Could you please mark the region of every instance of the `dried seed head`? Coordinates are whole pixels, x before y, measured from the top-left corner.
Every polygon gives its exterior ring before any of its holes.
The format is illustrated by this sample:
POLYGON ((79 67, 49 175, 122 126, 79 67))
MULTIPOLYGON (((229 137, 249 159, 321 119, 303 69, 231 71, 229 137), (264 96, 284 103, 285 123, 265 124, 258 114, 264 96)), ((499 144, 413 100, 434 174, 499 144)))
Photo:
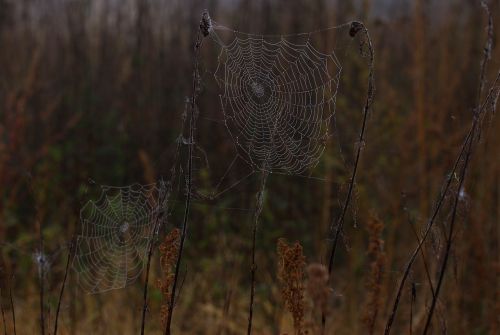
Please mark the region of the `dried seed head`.
POLYGON ((351 37, 355 37, 359 31, 363 28, 363 25, 359 22, 355 21, 351 23, 351 28, 350 26, 349 34, 351 37))
POLYGON ((171 290, 174 278, 175 266, 179 250, 180 240, 180 230, 176 228, 171 231, 165 238, 161 245, 159 246, 160 254, 160 264, 162 276, 157 282, 156 286, 160 290, 164 300, 166 303, 162 304, 160 314, 163 325, 165 325, 165 323, 168 318, 169 309, 168 303, 172 294, 171 290))
POLYGON ((292 315, 296 332, 299 335, 303 334, 304 306, 304 286, 303 282, 304 278, 305 259, 302 246, 297 242, 289 246, 285 239, 279 239, 277 244, 278 262, 278 278, 281 285, 282 297, 288 310, 289 310, 292 315))

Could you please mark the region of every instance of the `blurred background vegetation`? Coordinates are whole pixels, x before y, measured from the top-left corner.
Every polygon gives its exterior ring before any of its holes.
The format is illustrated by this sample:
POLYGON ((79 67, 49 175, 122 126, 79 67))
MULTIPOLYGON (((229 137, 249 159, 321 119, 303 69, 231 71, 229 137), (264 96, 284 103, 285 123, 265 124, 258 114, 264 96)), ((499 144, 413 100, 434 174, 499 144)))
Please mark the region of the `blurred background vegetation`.
MULTIPOLYGON (((376 100, 369 121, 367 139, 361 162, 354 203, 347 222, 344 240, 334 265, 328 329, 331 334, 368 334, 364 316, 370 293, 369 227, 374 221, 382 223, 385 264, 379 286, 381 292, 375 330, 379 333, 387 317, 401 272, 416 242, 412 224, 418 232, 425 224, 443 182, 452 165, 471 120, 476 100, 480 61, 484 47, 486 18, 478 0, 362 0, 358 1, 286 0, 100 0, 0 0, 0 284, 4 309, 9 312, 8 289, 13 289, 19 335, 32 333, 38 329, 37 271, 32 259, 42 229, 46 254, 50 256, 46 310, 51 325, 69 241, 79 228, 79 212, 84 203, 98 195, 100 184, 121 186, 133 183, 150 183, 168 177, 192 80, 194 38, 203 9, 208 9, 216 22, 242 31, 258 33, 283 33, 306 32, 355 20, 365 21, 375 46, 376 100)), ((337 101, 337 128, 312 178, 270 176, 258 240, 258 266, 255 334, 281 334, 292 331, 291 317, 285 310, 277 280, 276 242, 281 237, 302 243, 307 263, 325 263, 330 223, 338 216, 347 188, 366 86, 367 69, 353 44, 352 56, 343 57, 344 69, 337 101)), ((257 177, 250 177, 217 200, 195 199, 182 269, 183 283, 174 318, 176 334, 236 334, 245 333, 248 301, 251 209, 254 203, 257 177)), ((500 331, 499 238, 498 221, 500 216, 499 117, 491 119, 476 150, 460 210, 459 230, 435 320, 434 333, 465 334, 496 334, 500 331)), ((85 295, 70 273, 61 319, 61 334, 136 334, 139 330, 143 278, 129 288, 100 295, 85 295)), ((203 77, 195 165, 195 188, 209 190, 219 181, 232 157, 232 144, 224 128, 209 121, 222 117, 215 86, 210 72, 218 62, 213 47, 204 49, 202 60, 203 77)), ((430 295, 421 259, 410 276, 417 293, 413 311, 413 329, 421 329, 430 295)), ((411 302, 410 286, 404 292, 394 333, 408 333, 411 302)), ((437 228, 425 249, 434 274, 442 254, 442 231, 437 228)), ((149 332, 160 332, 160 292, 152 287, 148 326, 149 332)), ((490 1, 496 24, 494 46, 498 45, 500 33, 500 1, 490 1)), ((500 66, 500 48, 495 47, 487 76, 489 82, 500 66)), ((245 175, 245 166, 238 166, 228 176, 229 185, 245 175)), ((173 209, 168 229, 179 226, 182 211, 173 209)), ((154 283, 160 272, 155 257, 152 273, 154 283)), ((181 191, 173 206, 182 208, 183 196, 181 191)))

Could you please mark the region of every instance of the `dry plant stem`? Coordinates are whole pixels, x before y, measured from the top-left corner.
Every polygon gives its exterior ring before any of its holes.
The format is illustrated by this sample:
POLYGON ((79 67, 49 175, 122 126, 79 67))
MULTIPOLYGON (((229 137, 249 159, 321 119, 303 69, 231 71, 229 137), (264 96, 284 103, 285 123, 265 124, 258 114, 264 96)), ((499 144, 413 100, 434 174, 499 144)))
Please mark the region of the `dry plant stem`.
POLYGON ((12 282, 9 289, 9 292, 10 300, 12 315, 13 329, 14 335, 16 335, 16 325, 15 308, 13 299, 12 288, 12 282))
POLYGON ((38 261, 39 263, 37 264, 39 269, 39 283, 40 289, 39 287, 40 309, 40 323, 41 335, 45 335, 45 330, 44 307, 44 265, 45 260, 43 252, 43 245, 42 228, 40 223, 40 258, 38 261))
POLYGON ((490 57, 492 49, 494 35, 493 28, 493 18, 489 6, 485 0, 481 0, 481 5, 485 11, 488 18, 487 31, 487 37, 484 49, 483 56, 480 67, 480 72, 479 83, 476 101, 478 106, 480 104, 482 92, 484 87, 487 63, 490 57))
POLYGON ((74 249, 75 242, 76 242, 74 237, 70 243, 70 247, 69 252, 67 259, 63 281, 62 283, 58 301, 56 313, 55 318, 54 331, 53 335, 57 335, 58 325, 58 320, 60 312, 61 305, 67 279, 68 274, 69 272, 69 268, 74 249))
MULTIPOLYGON (((154 227, 153 234, 153 238, 150 243, 148 253, 147 263, 146 270, 146 275, 143 292, 143 304, 141 324, 141 335, 144 335, 145 329, 145 324, 146 314, 148 307, 147 299, 148 295, 149 274, 154 245, 154 240, 158 234, 160 226, 161 221, 161 217, 163 214, 163 208, 161 207, 156 216, 156 221, 154 227)), ((163 194, 164 190, 162 189, 159 199, 159 203, 162 207, 166 198, 166 194, 163 194)))
POLYGON ((151 260, 152 253, 154 242, 152 239, 148 252, 148 257, 146 271, 146 276, 144 285, 143 298, 143 303, 141 327, 141 335, 144 335, 145 327, 145 320, 147 308, 148 285, 151 260))
MULTIPOLYGON (((409 335, 412 335, 413 333, 413 311, 414 305, 416 298, 415 284, 413 282, 412 286, 411 297, 410 311, 409 330, 409 335)), ((434 295, 434 292, 433 293, 434 295)))
MULTIPOLYGON (((351 33, 354 28, 358 29, 354 34, 361 30, 365 36, 368 44, 369 60, 368 88, 365 103, 363 109, 363 116, 362 125, 359 133, 358 142, 358 146, 347 195, 340 215, 336 223, 336 230, 333 241, 329 258, 328 273, 331 276, 335 254, 337 249, 339 238, 343 230, 343 227, 347 210, 351 201, 356 177, 362 150, 364 145, 366 126, 369 112, 373 103, 375 89, 374 78, 374 51, 371 39, 367 30, 363 23, 357 22, 353 22, 351 25, 351 33)), ((326 321, 326 317, 324 313, 322 313, 322 333, 324 333, 326 321)))
MULTIPOLYGON (((435 294, 435 292, 431 277, 430 278, 430 273, 427 261, 425 255, 424 251, 422 248, 420 251, 422 258, 424 266, 424 271, 425 269, 427 279, 431 290, 432 296, 436 295, 435 294)), ((416 230, 412 222, 410 220, 410 225, 418 243, 420 243, 420 239, 416 230)))
POLYGON ((268 170, 263 170, 262 173, 259 192, 257 193, 256 206, 253 218, 252 235, 252 246, 251 257, 252 261, 251 268, 251 281, 250 298, 248 320, 247 335, 250 335, 252 331, 253 311, 254 300, 255 292, 255 285, 256 263, 255 259, 256 249, 256 238, 258 226, 258 222, 262 211, 263 205, 263 200, 266 182, 269 174, 268 170))
POLYGON ((460 176, 460 180, 459 185, 456 191, 454 203, 452 213, 448 236, 447 237, 447 243, 444 258, 440 270, 439 278, 436 286, 436 290, 433 296, 431 306, 428 315, 423 333, 424 335, 428 332, 439 293, 441 288, 449 256, 452 243, 454 228, 456 220, 456 214, 460 195, 463 185, 465 177, 471 154, 474 135, 476 128, 476 120, 474 123, 471 140, 469 141, 466 153, 465 158, 464 164, 461 170, 460 176))
POLYGON ((175 307, 175 294, 178 282, 179 273, 186 234, 191 202, 192 188, 193 158, 194 132, 196 117, 196 101, 199 90, 199 75, 198 71, 199 59, 199 54, 203 39, 208 34, 209 20, 208 12, 204 12, 200 23, 200 27, 197 33, 196 41, 194 47, 194 65, 192 87, 192 95, 190 103, 189 128, 188 159, 186 187, 186 198, 183 223, 178 255, 176 264, 171 296, 168 308, 169 309, 167 319, 165 331, 165 335, 171 335, 171 325, 174 307, 175 307))
MULTIPOLYGON (((409 275, 413 264, 419 252, 427 238, 439 212, 450 187, 452 179, 456 172, 459 164, 465 154, 467 146, 472 139, 473 131, 476 127, 480 117, 484 110, 488 101, 493 93, 493 88, 481 107, 474 120, 473 124, 466 137, 451 172, 448 176, 445 186, 438 200, 437 204, 429 221, 422 237, 416 248, 413 252, 402 276, 393 307, 392 311, 388 319, 384 333, 385 335, 390 334, 391 328, 395 318, 404 285, 409 275)), ((500 79, 500 73, 499 73, 492 87, 496 85, 500 79)))
POLYGON ((1 288, 0 290, 0 308, 2 316, 3 323, 4 327, 4 334, 7 335, 7 327, 5 317, 5 312, 4 310, 2 301, 1 296, 1 288))
POLYGON ((453 168, 447 179, 446 185, 439 198, 437 204, 431 217, 429 221, 422 237, 418 243, 416 248, 413 252, 403 274, 403 276, 400 283, 392 310, 387 322, 384 334, 386 335, 390 333, 391 329, 397 310, 402 293, 404 285, 410 273, 411 268, 425 241, 433 225, 439 211, 444 201, 446 195, 451 184, 452 179, 457 169, 459 163, 464 153, 466 145, 471 137, 471 131, 469 131, 463 144, 459 155, 457 159, 454 164, 453 168))
MULTIPOLYGON (((483 56, 480 67, 480 71, 479 84, 477 96, 477 108, 474 112, 474 118, 472 128, 472 135, 467 148, 464 162, 460 174, 459 185, 455 193, 455 196, 446 244, 445 254, 441 266, 435 294, 433 296, 432 302, 430 307, 423 334, 426 335, 429 329, 437 300, 442 284, 448 261, 453 239, 453 234, 456 221, 457 208, 466 174, 472 152, 472 148, 476 132, 480 132, 480 111, 481 97, 484 86, 486 69, 492 46, 493 36, 493 21, 491 13, 487 4, 485 1, 481 1, 481 5, 485 10, 488 17, 487 36, 486 44, 484 50, 483 56)), ((490 93, 486 99, 485 104, 487 103, 492 93, 490 90, 490 93)), ((498 76, 497 78, 494 85, 498 82, 498 76)))
MULTIPOLYGON (((495 89, 493 89, 500 79, 500 72, 499 72, 488 95, 481 106, 476 109, 472 125, 462 145, 459 156, 456 160, 452 170, 448 177, 445 187, 440 196, 433 213, 428 223, 422 238, 413 253, 406 267, 398 289, 392 311, 387 322, 384 334, 386 335, 390 334, 391 328, 394 321, 404 285, 417 255, 422 247, 433 225, 450 187, 452 179, 458 168, 458 166, 464 155, 469 156, 476 129, 485 108, 495 89)), ((481 62, 480 76, 480 80, 478 92, 478 106, 484 84, 485 70, 491 49, 491 45, 493 31, 492 26, 492 21, 488 6, 483 1, 482 4, 486 11, 489 17, 488 24, 488 36, 484 52, 484 56, 481 62)), ((433 297, 433 305, 437 299, 437 290, 433 297)), ((463 171, 465 174, 465 165, 463 171)), ((462 179, 459 184, 462 184, 462 179)))

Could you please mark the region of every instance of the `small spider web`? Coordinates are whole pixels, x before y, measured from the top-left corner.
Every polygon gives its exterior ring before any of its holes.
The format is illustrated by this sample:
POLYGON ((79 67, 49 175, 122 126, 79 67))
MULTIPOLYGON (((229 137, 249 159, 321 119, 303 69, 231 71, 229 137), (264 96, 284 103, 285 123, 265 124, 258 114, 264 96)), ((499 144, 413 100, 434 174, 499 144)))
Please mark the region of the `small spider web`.
POLYGON ((146 185, 134 184, 129 186, 121 187, 102 186, 101 197, 96 201, 91 200, 85 204, 80 213, 82 228, 81 234, 77 238, 73 267, 78 274, 78 281, 82 288, 90 293, 96 293, 123 288, 134 282, 141 273, 145 264, 149 247, 157 230, 160 214, 165 208, 166 197, 162 188, 158 188, 155 184, 146 185))

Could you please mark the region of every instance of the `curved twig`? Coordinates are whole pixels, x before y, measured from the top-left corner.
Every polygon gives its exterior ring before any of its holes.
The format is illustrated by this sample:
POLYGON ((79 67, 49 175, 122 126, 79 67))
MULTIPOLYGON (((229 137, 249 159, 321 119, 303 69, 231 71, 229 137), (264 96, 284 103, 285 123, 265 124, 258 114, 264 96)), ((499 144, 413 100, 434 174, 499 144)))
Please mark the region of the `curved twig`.
MULTIPOLYGON (((374 51, 371 39, 368 31, 364 24, 360 22, 355 21, 351 23, 350 36, 355 37, 360 30, 365 36, 368 49, 369 64, 368 85, 366 98, 363 110, 363 118, 358 140, 358 147, 356 152, 356 156, 347 194, 343 206, 342 211, 336 222, 336 231, 333 239, 328 266, 328 273, 330 277, 333 267, 333 263, 336 252, 339 239, 343 229, 346 213, 351 201, 353 192, 362 150, 364 146, 366 127, 369 113, 373 103, 375 90, 374 73, 374 51)), ((324 313, 322 313, 322 328, 324 332, 326 321, 326 317, 324 313)))

